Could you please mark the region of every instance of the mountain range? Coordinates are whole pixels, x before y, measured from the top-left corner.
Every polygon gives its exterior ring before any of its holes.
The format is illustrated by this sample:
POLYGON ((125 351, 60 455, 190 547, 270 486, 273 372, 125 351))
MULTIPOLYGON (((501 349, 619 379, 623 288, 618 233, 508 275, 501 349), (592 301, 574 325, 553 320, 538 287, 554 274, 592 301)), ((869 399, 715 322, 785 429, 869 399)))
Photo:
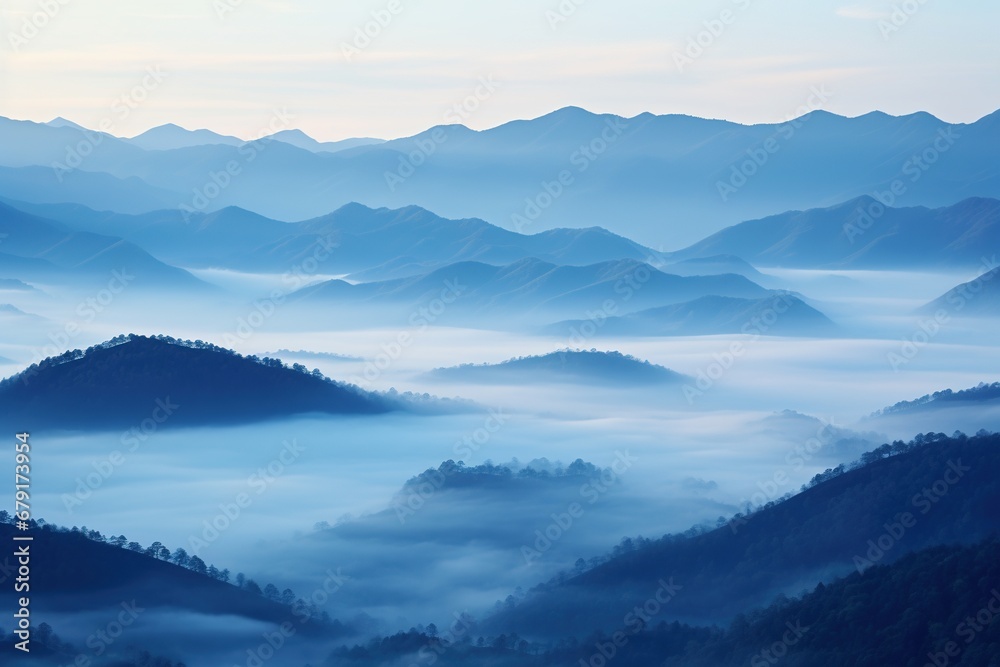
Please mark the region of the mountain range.
POLYGON ((422 305, 439 303, 434 321, 508 327, 515 323, 551 321, 573 315, 586 316, 590 311, 626 312, 673 303, 680 303, 708 295, 720 295, 742 298, 763 298, 770 294, 767 290, 739 275, 681 277, 664 273, 640 261, 624 259, 583 266, 560 266, 532 258, 500 266, 471 261, 455 263, 416 277, 358 284, 335 279, 304 287, 290 295, 292 302, 315 313, 334 305, 349 305, 355 309, 367 306, 373 313, 385 304, 398 304, 399 314, 404 320, 422 305))
POLYGON ((500 265, 531 257, 562 264, 586 264, 615 259, 655 260, 659 253, 600 228, 554 230, 528 235, 508 231, 477 219, 447 220, 414 205, 397 210, 372 209, 353 202, 321 217, 295 223, 286 223, 231 206, 213 213, 186 215, 176 209, 133 215, 94 210, 78 204, 42 205, 11 201, 11 205, 37 216, 54 220, 71 229, 120 237, 154 251, 164 261, 185 267, 220 268, 259 272, 282 271, 310 256, 315 250, 336 248, 323 262, 325 271, 356 274, 352 278, 368 281, 416 275, 453 262, 476 260, 500 265))
POLYGON ((148 289, 198 289, 206 292, 211 287, 186 271, 163 263, 138 246, 119 238, 66 228, 57 222, 40 218, 0 203, 0 276, 23 283, 22 279, 43 283, 56 282, 87 283, 117 281, 117 292, 131 286, 148 289))
MULTIPOLYGON (((646 113, 630 118, 595 114, 572 106, 531 120, 515 121, 480 132, 458 125, 431 128, 415 136, 326 152, 309 142, 281 135, 235 145, 220 142, 219 135, 185 134, 145 145, 177 146, 166 150, 146 150, 129 140, 68 126, 0 119, 1 166, 9 168, 0 180, 0 196, 17 197, 13 183, 27 180, 18 170, 43 167, 56 175, 26 200, 94 204, 114 201, 101 190, 121 189, 121 181, 90 179, 87 192, 72 180, 77 171, 139 181, 130 196, 133 213, 164 208, 163 196, 192 211, 208 212, 235 205, 278 219, 308 219, 355 200, 377 208, 415 204, 456 219, 476 216, 518 231, 601 225, 646 244, 684 245, 731 224, 779 211, 823 207, 888 190, 900 205, 939 207, 972 197, 1000 197, 1000 176, 994 159, 1000 140, 1000 114, 994 113, 973 123, 953 125, 925 113, 896 117, 876 112, 850 119, 819 110, 781 124, 747 125, 675 115, 657 116, 646 113), (933 165, 921 158, 930 150, 934 155, 933 165)), ((160 128, 153 135, 178 135, 177 130, 160 128)))
POLYGON ((780 267, 814 269, 933 269, 980 266, 991 257, 990 249, 1000 247, 1000 202, 996 199, 972 198, 939 208, 914 207, 896 208, 886 206, 873 197, 864 196, 826 208, 787 212, 741 223, 718 232, 689 247, 667 256, 672 260, 689 259, 717 255, 734 254, 758 267, 780 267))

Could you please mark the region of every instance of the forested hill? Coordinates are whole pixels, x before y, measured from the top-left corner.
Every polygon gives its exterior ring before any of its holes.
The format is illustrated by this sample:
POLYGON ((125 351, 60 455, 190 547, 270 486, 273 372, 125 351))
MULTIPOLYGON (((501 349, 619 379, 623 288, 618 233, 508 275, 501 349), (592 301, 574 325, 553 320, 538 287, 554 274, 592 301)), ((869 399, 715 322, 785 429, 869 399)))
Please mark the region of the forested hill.
POLYGON ((803 492, 783 502, 772 503, 746 516, 738 515, 707 533, 665 537, 651 542, 626 541, 615 556, 592 569, 537 587, 515 608, 502 611, 488 622, 490 631, 563 635, 616 626, 634 605, 643 603, 660 579, 672 577, 689 592, 675 597, 666 618, 699 623, 727 622, 741 611, 766 604, 776 593, 793 594, 854 570, 891 562, 915 550, 942 544, 975 542, 1000 529, 1000 436, 984 433, 973 437, 932 434, 919 436, 913 442, 888 444, 866 455, 855 467, 830 470, 803 492))
POLYGON ((607 352, 566 349, 539 356, 518 357, 496 364, 466 364, 452 367, 435 369, 428 374, 433 379, 466 382, 525 384, 541 382, 582 382, 587 381, 630 386, 684 382, 687 377, 662 366, 614 351, 607 352))
POLYGON ((995 382, 991 384, 981 383, 976 387, 955 391, 947 389, 928 394, 911 401, 902 401, 876 412, 873 417, 901 414, 905 414, 948 407, 959 407, 965 405, 977 405, 1000 400, 1000 382, 995 382))
MULTIPOLYGON (((581 665, 614 665, 618 667, 761 667, 778 664, 793 667, 867 667, 945 665, 996 667, 1000 650, 1000 544, 994 539, 971 546, 934 547, 911 554, 888 566, 876 566, 863 573, 854 573, 827 585, 821 584, 798 598, 780 597, 767 607, 746 611, 725 627, 694 627, 665 619, 668 613, 613 630, 582 634, 548 643, 533 642, 517 634, 482 635, 478 626, 460 627, 460 640, 443 648, 442 639, 417 630, 369 641, 366 645, 337 649, 324 665, 386 666, 399 664, 400 658, 434 655, 440 665, 470 667, 577 667, 581 665)), ((683 588, 660 609, 668 609, 687 591, 683 588)), ((454 637, 451 627, 443 636, 454 637)))
POLYGON ((223 424, 255 421, 303 413, 366 414, 385 412, 397 407, 394 402, 351 385, 336 383, 299 365, 287 367, 280 360, 241 355, 207 343, 183 341, 164 336, 150 337, 128 334, 83 351, 75 350, 41 361, 17 375, 0 382, 0 422, 19 429, 66 428, 127 428, 152 418, 159 426, 223 424))

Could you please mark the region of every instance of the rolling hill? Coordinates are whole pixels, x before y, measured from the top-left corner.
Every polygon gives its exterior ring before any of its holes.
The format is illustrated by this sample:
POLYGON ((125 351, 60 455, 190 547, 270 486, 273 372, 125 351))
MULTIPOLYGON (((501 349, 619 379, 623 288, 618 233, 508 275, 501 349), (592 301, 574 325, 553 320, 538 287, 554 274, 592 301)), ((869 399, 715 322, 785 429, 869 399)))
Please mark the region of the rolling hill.
POLYGON ((672 599, 667 619, 701 623, 729 622, 737 613, 766 604, 778 593, 793 594, 853 571, 891 563, 917 550, 952 543, 971 544, 998 533, 1000 518, 993 509, 1000 501, 1000 487, 996 473, 1000 468, 1000 435, 954 436, 927 434, 910 443, 885 444, 847 470, 842 466, 816 477, 811 486, 799 494, 728 520, 720 518, 719 528, 639 543, 630 542, 601 564, 582 573, 560 577, 536 589, 516 608, 502 611, 488 623, 491 631, 537 635, 543 627, 553 636, 577 634, 584 628, 615 630, 631 608, 649 597, 659 579, 671 577, 692 593, 672 599))
POLYGON ((497 364, 471 364, 435 369, 425 375, 433 380, 455 382, 517 384, 530 385, 549 382, 564 382, 610 386, 644 386, 684 382, 689 378, 666 368, 616 351, 604 352, 577 350, 563 350, 544 355, 514 358, 497 364))
POLYGON ((84 351, 77 350, 45 360, 0 383, 0 423, 23 429, 25 424, 37 424, 39 429, 87 429, 128 428, 151 418, 161 427, 200 424, 244 423, 307 413, 344 414, 373 414, 387 412, 400 406, 395 402, 348 385, 336 383, 315 372, 309 374, 304 367, 287 368, 278 360, 247 357, 199 341, 192 343, 166 337, 122 336, 84 351))

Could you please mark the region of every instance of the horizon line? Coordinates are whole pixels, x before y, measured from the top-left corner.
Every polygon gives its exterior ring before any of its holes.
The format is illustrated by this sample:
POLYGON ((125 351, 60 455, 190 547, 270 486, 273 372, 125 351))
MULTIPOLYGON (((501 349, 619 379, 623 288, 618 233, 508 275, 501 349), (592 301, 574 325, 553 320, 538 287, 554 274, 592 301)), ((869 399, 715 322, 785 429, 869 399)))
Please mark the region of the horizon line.
MULTIPOLYGON (((336 143, 350 140, 361 139, 385 142, 409 138, 440 127, 463 128, 472 132, 481 133, 492 131, 514 123, 532 122, 560 113, 575 111, 583 112, 591 116, 620 118, 624 120, 634 120, 641 117, 667 118, 672 117, 696 119, 707 122, 719 122, 746 127, 769 126, 779 126, 804 118, 813 114, 821 114, 848 120, 854 120, 873 115, 899 119, 915 116, 928 116, 937 121, 951 125, 973 125, 1000 112, 1000 108, 970 122, 951 123, 927 111, 919 110, 904 114, 895 115, 876 109, 853 116, 838 113, 819 108, 806 110, 799 115, 789 117, 783 120, 754 123, 680 113, 669 113, 657 114, 646 110, 633 116, 624 116, 610 112, 598 112, 574 105, 567 105, 535 117, 527 118, 515 118, 491 127, 476 129, 460 123, 433 125, 415 134, 402 135, 387 139, 368 136, 352 135, 336 139, 320 139, 297 127, 287 128, 279 132, 297 131, 319 143, 336 143)), ((174 126, 186 132, 210 132, 221 137, 237 139, 246 143, 263 139, 278 133, 249 139, 235 134, 229 134, 205 127, 189 128, 173 122, 168 122, 152 126, 132 136, 107 134, 123 141, 133 140, 153 130, 169 126, 174 126)), ((59 115, 47 121, 28 118, 14 118, 0 115, 4 119, 19 122, 29 122, 41 125, 49 125, 58 120, 62 120, 91 132, 99 132, 99 130, 88 127, 64 116, 59 115)))

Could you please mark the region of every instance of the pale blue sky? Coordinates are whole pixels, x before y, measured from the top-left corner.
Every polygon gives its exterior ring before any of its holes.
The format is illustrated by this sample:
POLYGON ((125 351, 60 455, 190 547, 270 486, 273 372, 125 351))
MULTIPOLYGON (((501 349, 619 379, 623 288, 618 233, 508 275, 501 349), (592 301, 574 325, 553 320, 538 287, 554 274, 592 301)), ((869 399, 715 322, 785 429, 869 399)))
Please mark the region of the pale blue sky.
POLYGON ((402 137, 457 117, 447 111, 474 92, 483 76, 500 84, 461 119, 476 130, 572 105, 629 116, 642 112, 689 114, 747 122, 778 121, 799 113, 816 86, 833 93, 822 108, 853 116, 876 109, 899 115, 923 109, 952 122, 969 122, 1000 108, 1000 41, 995 37, 1000 11, 997 1, 884 0, 509 0, 490 2, 467 0, 174 0, 170 2, 95 0, 6 0, 0 13, 0 115, 41 121, 60 115, 93 128, 111 117, 115 134, 128 136, 166 122, 249 137, 264 131, 277 108, 295 115, 292 124, 325 141, 355 136, 402 137), (111 112, 114 101, 142 82, 147 67, 159 67, 166 75, 125 118, 111 112), (400 10, 360 53, 345 56, 343 45, 353 46, 355 31, 397 2, 400 10), (677 53, 720 17, 730 21, 717 36, 702 33, 703 54, 678 65, 677 53), (556 23, 560 6, 576 10, 556 23), (887 30, 894 6, 898 8, 895 30, 887 30), (35 33, 24 21, 45 24, 35 33))

